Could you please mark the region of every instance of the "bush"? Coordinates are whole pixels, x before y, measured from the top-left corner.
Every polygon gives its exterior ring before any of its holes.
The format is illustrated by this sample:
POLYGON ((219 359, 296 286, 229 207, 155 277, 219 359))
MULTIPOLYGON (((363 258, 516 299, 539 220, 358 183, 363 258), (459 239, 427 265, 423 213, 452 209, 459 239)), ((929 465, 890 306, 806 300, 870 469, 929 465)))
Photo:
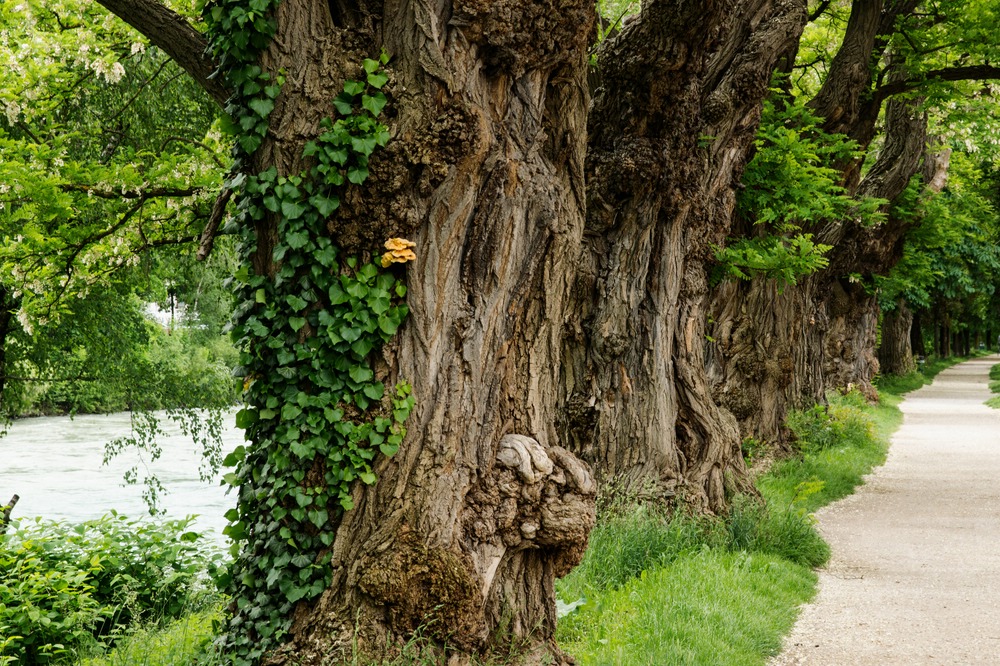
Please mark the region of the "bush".
POLYGON ((132 521, 113 513, 101 519, 74 526, 43 521, 15 522, 16 531, 0 540, 0 628, 5 639, 0 644, 0 664, 15 658, 17 666, 43 665, 76 653, 82 648, 105 647, 121 629, 135 622, 176 618, 211 597, 209 576, 219 572, 222 555, 209 553, 201 544, 202 536, 187 529, 191 520, 176 520, 155 524, 132 521))
POLYGON ((847 445, 858 446, 875 441, 874 423, 869 415, 864 412, 866 405, 864 397, 855 391, 845 395, 833 394, 829 400, 829 405, 816 405, 809 409, 791 411, 786 422, 797 438, 800 450, 805 453, 813 452, 847 445))

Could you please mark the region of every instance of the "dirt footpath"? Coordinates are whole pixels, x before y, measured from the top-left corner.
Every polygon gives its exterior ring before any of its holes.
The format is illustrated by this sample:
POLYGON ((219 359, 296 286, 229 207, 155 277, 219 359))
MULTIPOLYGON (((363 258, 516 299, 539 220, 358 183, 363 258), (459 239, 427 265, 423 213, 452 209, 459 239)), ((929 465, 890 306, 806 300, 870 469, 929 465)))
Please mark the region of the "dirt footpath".
POLYGON ((887 461, 857 493, 818 512, 820 530, 832 546, 832 560, 821 573, 818 598, 804 607, 792 634, 785 640, 785 652, 770 662, 770 666, 888 666, 1000 664, 1000 411, 986 407, 989 368, 1000 360, 995 356, 964 363, 940 373, 934 383, 908 395, 903 403, 904 423, 894 436, 887 461))

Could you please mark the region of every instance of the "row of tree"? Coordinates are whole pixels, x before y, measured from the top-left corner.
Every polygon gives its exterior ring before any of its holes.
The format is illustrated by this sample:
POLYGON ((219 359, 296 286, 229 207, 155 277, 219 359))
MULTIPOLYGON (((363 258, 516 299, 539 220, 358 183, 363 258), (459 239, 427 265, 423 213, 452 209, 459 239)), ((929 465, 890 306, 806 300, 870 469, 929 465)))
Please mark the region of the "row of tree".
POLYGON ((317 663, 355 648, 389 652, 417 630, 453 650, 456 659, 516 647, 526 663, 565 660, 551 639, 556 617, 553 580, 579 562, 594 518, 595 479, 719 513, 734 494, 754 491, 740 448, 746 437, 784 446, 786 410, 823 401, 827 389, 852 386, 872 396, 879 353, 888 370, 905 373, 930 339, 941 354, 993 335, 998 269, 992 119, 999 3, 904 0, 647 0, 637 14, 600 23, 591 1, 401 2, 218 0, 204 5, 207 33, 199 31, 193 9, 146 0, 100 0, 145 39, 86 3, 63 0, 5 8, 3 49, 15 76, 3 90, 4 273, 0 281, 0 354, 18 348, 9 337, 73 311, 65 295, 86 296, 156 248, 185 242, 208 255, 227 207, 233 220, 220 228, 243 237, 234 284, 250 402, 242 417, 250 442, 235 462, 239 501, 231 532, 241 546, 230 591, 235 599, 226 641, 240 663, 317 663), (382 268, 406 287, 376 298, 377 268, 359 268, 392 237, 410 240, 416 260, 382 268), (265 424, 313 416, 337 426, 306 437, 265 424), (366 382, 411 387, 414 404, 387 430, 398 396, 366 382), (354 345, 363 323, 378 320, 387 343, 380 349, 354 345), (349 502, 319 505, 329 484, 349 483, 349 502), (397 434, 405 419, 405 440, 391 458, 377 429, 397 434), (335 471, 346 454, 357 455, 358 482, 335 471), (401 328, 378 319, 390 310, 410 315, 401 328), (320 355, 327 338, 352 354, 320 355), (282 381, 272 383, 255 368, 274 368, 282 381), (350 374, 350 380, 323 375, 324 366, 350 374), (369 303, 344 314, 351 297, 369 303), (323 231, 302 231, 313 215, 323 231))

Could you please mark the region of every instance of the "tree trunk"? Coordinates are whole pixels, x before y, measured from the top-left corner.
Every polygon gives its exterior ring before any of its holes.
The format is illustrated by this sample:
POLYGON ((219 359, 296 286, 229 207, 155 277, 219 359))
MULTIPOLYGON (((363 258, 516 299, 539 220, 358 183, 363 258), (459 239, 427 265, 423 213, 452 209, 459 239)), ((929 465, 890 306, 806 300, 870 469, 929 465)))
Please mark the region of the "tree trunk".
MULTIPOLYGON (((319 123, 346 78, 357 78, 360 61, 384 49, 394 57, 388 68, 392 141, 371 159, 369 180, 357 191, 348 191, 329 225, 333 242, 350 254, 369 256, 390 236, 415 240, 417 259, 407 267, 409 319, 385 353, 379 374, 388 387, 403 378, 411 384, 417 405, 406 424, 407 435, 398 453, 373 465, 379 481, 373 486, 354 483, 354 508, 332 522, 332 582, 319 599, 298 602, 284 645, 265 660, 270 664, 315 664, 389 657, 418 632, 437 647, 455 650, 448 663, 466 663, 470 655, 519 652, 523 663, 565 663, 552 638, 556 617, 553 583, 581 559, 594 518, 594 487, 588 468, 558 444, 555 419, 563 324, 571 315, 567 298, 583 229, 587 45, 595 21, 592 2, 564 3, 387 2, 382 6, 312 0, 284 0, 276 11, 277 33, 262 61, 266 71, 286 70, 286 81, 269 120, 271 139, 255 154, 254 172, 276 165, 280 176, 301 171, 303 143, 319 133, 319 123)), ((254 273, 273 276, 274 219, 258 225, 254 273)), ((240 559, 249 562, 265 545, 263 535, 250 542, 240 559)), ((248 479, 240 492, 245 496, 267 494, 270 488, 248 479)), ((233 632, 249 619, 241 604, 231 625, 233 632)))
POLYGON ((761 105, 778 58, 796 44, 806 17, 804 3, 789 0, 697 3, 654 0, 598 53, 600 86, 596 92, 589 125, 587 224, 563 358, 564 438, 574 451, 596 466, 602 478, 616 478, 633 490, 680 497, 701 509, 722 510, 728 491, 750 490, 734 417, 712 399, 705 368, 708 291, 706 263, 712 257, 712 244, 722 242, 729 228, 738 181, 758 125, 761 105))
POLYGON ((939 357, 946 358, 952 356, 953 351, 952 342, 951 319, 949 314, 945 311, 940 324, 940 336, 941 342, 939 348, 939 357))
POLYGON ((730 281, 721 283, 713 293, 712 326, 709 359, 713 393, 717 401, 739 419, 741 436, 782 446, 788 443, 790 434, 784 424, 787 410, 810 406, 824 401, 823 358, 822 350, 829 322, 822 300, 815 292, 816 283, 808 280, 782 288, 771 280, 756 279, 748 281, 730 281))
POLYGON ((881 342, 878 356, 882 374, 903 375, 911 373, 916 369, 911 346, 911 330, 914 318, 904 299, 899 299, 895 309, 884 313, 881 331, 881 342))
POLYGON ((926 345, 922 325, 924 314, 923 310, 913 313, 913 318, 910 335, 911 339, 911 346, 914 356, 927 357, 926 345))

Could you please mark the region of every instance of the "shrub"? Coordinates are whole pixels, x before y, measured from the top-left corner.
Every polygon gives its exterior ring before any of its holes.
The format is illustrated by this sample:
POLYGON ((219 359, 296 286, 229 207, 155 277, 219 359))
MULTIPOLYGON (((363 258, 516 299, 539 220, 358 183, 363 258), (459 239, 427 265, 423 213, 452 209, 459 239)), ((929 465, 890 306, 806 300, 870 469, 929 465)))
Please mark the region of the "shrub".
POLYGON ((874 424, 870 416, 864 412, 865 404, 864 397, 855 391, 844 395, 832 394, 827 405, 816 405, 809 409, 791 411, 786 422, 797 438, 800 451, 811 452, 847 445, 864 445, 870 442, 875 442, 874 424))
POLYGON ((0 540, 0 627, 4 628, 0 645, 0 665, 4 658, 15 658, 17 666, 44 664, 81 648, 106 645, 120 629, 136 622, 178 617, 210 596, 208 577, 221 567, 221 554, 209 554, 201 545, 201 535, 188 530, 190 519, 169 521, 158 524, 131 521, 114 513, 99 520, 74 525, 39 521, 14 523, 16 531, 0 540))

